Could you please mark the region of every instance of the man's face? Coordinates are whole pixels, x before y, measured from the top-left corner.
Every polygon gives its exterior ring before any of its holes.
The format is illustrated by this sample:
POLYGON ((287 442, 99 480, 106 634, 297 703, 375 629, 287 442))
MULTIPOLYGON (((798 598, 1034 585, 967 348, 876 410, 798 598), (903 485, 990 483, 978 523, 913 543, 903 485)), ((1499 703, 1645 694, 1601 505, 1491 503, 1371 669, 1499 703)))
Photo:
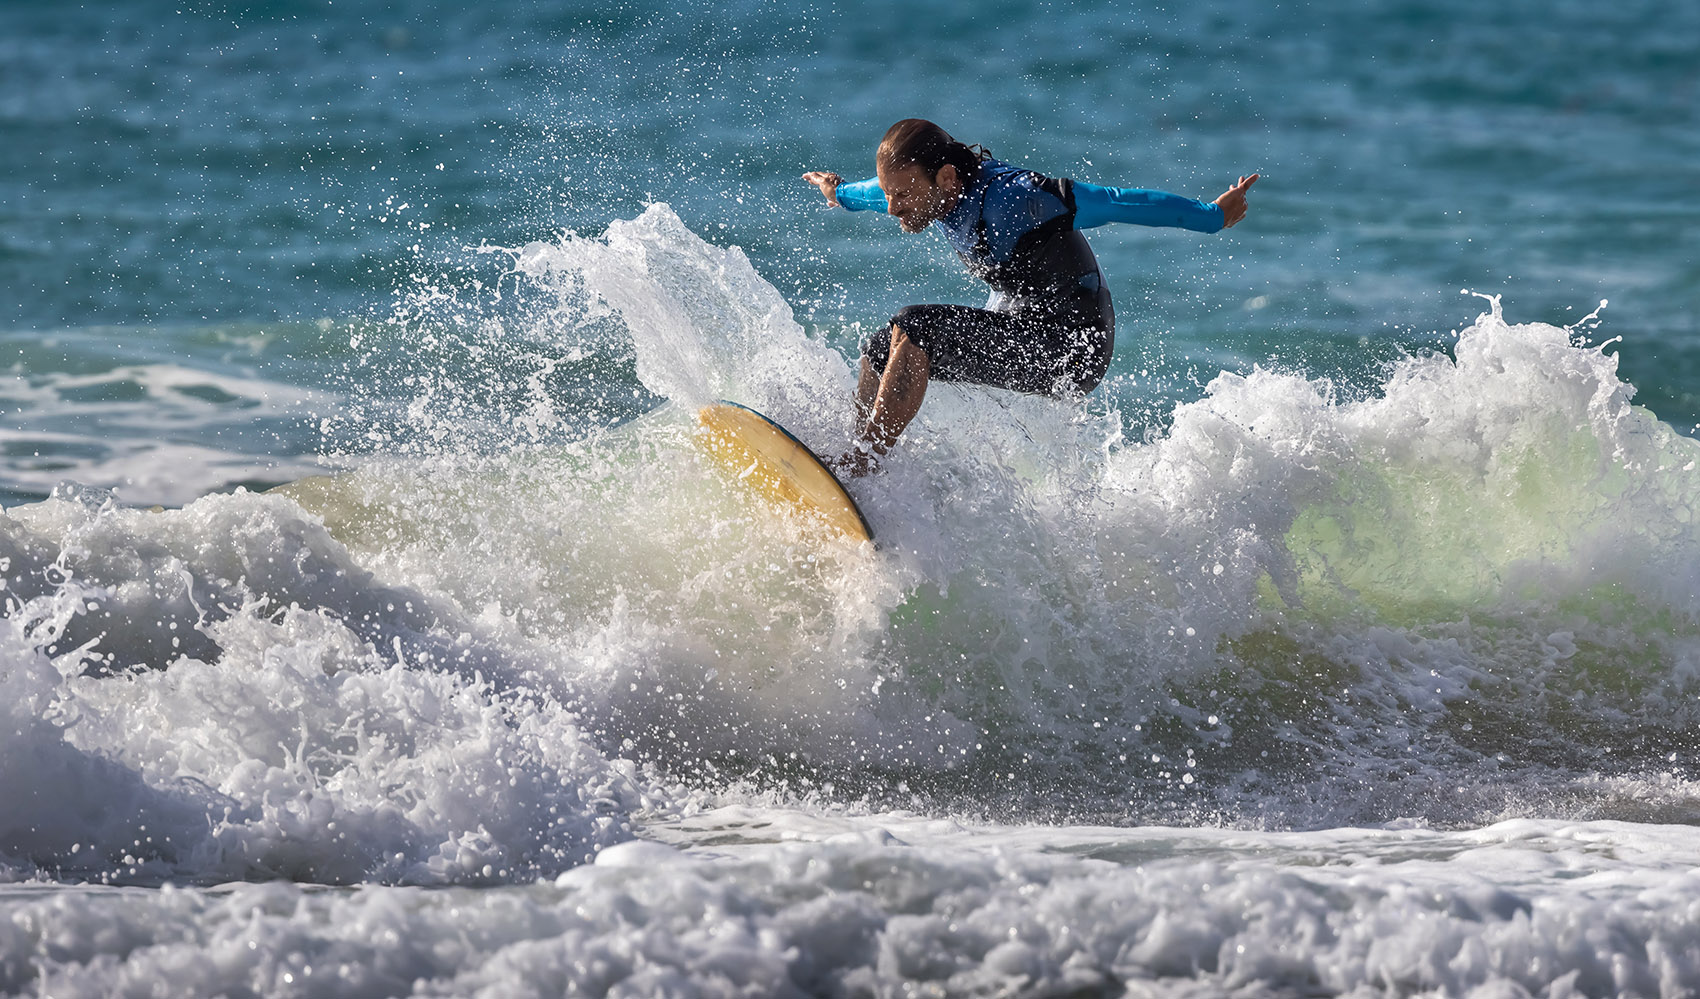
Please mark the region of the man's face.
POLYGON ((956 204, 963 188, 955 168, 948 164, 941 168, 935 178, 930 178, 919 164, 911 164, 900 169, 890 170, 882 166, 878 168, 878 182, 888 201, 888 212, 898 220, 903 231, 914 233, 921 232, 932 222, 944 217, 956 204))

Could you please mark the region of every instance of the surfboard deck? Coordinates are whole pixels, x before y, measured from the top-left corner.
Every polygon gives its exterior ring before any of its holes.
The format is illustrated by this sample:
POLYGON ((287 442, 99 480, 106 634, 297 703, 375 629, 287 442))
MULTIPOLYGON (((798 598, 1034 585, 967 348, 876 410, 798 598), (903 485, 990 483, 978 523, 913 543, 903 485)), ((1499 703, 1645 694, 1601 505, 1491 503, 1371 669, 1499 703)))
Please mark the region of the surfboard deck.
POLYGON ((735 480, 777 504, 812 516, 854 541, 871 541, 874 533, 857 505, 825 463, 779 424, 753 410, 735 403, 723 401, 702 407, 697 414, 702 431, 696 437, 702 448, 735 480))

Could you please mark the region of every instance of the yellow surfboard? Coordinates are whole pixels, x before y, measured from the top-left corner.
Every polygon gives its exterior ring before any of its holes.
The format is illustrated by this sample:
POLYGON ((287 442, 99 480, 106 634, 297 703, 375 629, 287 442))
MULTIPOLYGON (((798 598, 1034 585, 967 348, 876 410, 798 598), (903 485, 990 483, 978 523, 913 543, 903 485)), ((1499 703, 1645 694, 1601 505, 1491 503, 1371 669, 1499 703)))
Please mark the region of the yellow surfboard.
POLYGON ((786 430, 759 413, 741 405, 724 401, 703 407, 697 415, 702 429, 697 439, 707 453, 733 477, 774 502, 810 514, 855 541, 872 540, 872 530, 852 498, 822 461, 786 430))

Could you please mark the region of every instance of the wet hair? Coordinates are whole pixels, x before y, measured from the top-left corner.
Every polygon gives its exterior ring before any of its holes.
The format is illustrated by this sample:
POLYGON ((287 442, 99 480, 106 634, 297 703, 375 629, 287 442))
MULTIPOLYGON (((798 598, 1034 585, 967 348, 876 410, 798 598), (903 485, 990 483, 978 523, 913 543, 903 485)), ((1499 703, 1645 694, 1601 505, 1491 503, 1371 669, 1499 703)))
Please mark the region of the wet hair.
POLYGON ((936 124, 923 119, 911 118, 894 123, 884 135, 876 154, 876 164, 888 170, 900 170, 912 165, 919 165, 931 180, 945 164, 954 166, 964 183, 971 181, 978 171, 982 162, 990 157, 990 153, 979 146, 971 147, 957 141, 936 124))

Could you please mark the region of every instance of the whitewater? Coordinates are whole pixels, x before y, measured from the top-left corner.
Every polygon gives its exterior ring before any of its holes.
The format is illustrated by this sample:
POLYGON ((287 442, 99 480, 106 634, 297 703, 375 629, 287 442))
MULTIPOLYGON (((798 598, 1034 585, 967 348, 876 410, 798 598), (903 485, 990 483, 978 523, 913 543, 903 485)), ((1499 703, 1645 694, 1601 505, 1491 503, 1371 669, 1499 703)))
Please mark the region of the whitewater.
POLYGON ((1618 370, 1607 307, 1568 327, 1514 322, 1494 299, 1458 299, 1467 319, 1445 349, 1403 355, 1368 392, 1276 365, 1217 374, 1196 397, 1155 413, 1123 408, 1116 387, 1073 404, 941 384, 882 473, 851 485, 881 542, 855 546, 770 509, 727 483, 692 443, 694 407, 724 397, 767 412, 821 452, 849 437, 851 365, 735 247, 702 238, 659 202, 605 230, 478 253, 497 281, 416 281, 385 319, 344 330, 358 358, 322 425, 330 466, 277 489, 205 494, 172 508, 123 504, 107 488, 70 482, 0 513, 0 911, 0 990, 19 995, 1133 995, 1691 995, 1700 987, 1700 788, 1693 775, 1700 660, 1699 445, 1638 405, 1618 370), (560 392, 551 357, 626 355, 637 382, 593 375, 560 392))

